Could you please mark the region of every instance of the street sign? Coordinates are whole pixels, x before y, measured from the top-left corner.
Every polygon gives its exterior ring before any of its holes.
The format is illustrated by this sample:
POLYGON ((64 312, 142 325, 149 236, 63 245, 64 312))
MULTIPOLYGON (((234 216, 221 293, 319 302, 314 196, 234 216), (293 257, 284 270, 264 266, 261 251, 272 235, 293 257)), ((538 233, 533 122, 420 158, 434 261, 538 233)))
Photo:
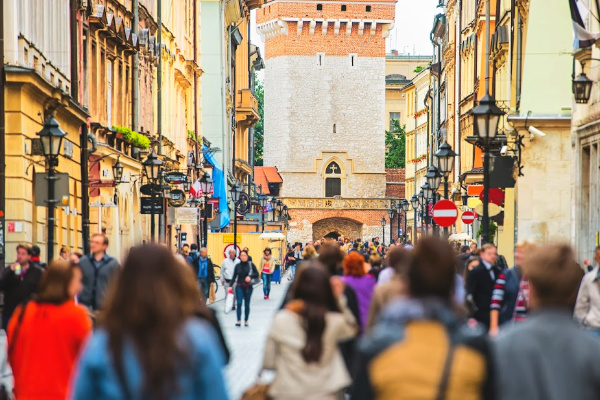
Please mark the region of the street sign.
POLYGON ((181 172, 169 172, 164 175, 164 179, 166 183, 173 184, 180 184, 186 181, 187 181, 187 175, 181 172))
POLYGON ((161 195, 162 189, 161 191, 161 186, 156 184, 145 184, 140 187, 140 192, 145 195, 150 196, 151 197, 153 190, 155 195, 161 195))
POLYGON ((140 206, 141 210, 141 214, 164 214, 163 199, 161 198, 141 197, 141 201, 140 206))
POLYGON ((198 221, 198 208, 190 207, 180 207, 175 209, 174 213, 175 225, 197 225, 198 221))
MULTIPOLYGON (((496 204, 490 202, 488 205, 488 216, 493 217, 499 214, 503 211, 502 207, 496 204)), ((479 215, 483 215, 483 203, 479 204, 476 208, 475 206, 475 210, 479 215)))
POLYGON ((178 189, 173 189, 170 193, 170 197, 168 200, 169 205, 172 207, 177 208, 183 206, 186 202, 186 196, 184 192, 182 190, 178 189))
MULTIPOLYGON (((500 206, 504 203, 505 197, 504 191, 500 189, 496 188, 490 188, 488 193, 489 199, 489 203, 492 203, 500 206)), ((482 191, 479 196, 479 200, 483 201, 483 191, 482 191)))
POLYGON ((230 249, 234 249, 235 248, 236 252, 236 256, 239 256, 240 251, 240 247, 236 245, 235 247, 234 247, 233 243, 226 245, 223 252, 225 258, 228 258, 229 256, 228 254, 230 249))
POLYGON ((461 219, 463 223, 468 225, 473 223, 476 218, 475 214, 473 212, 469 211, 466 211, 462 213, 461 219))
POLYGON ((443 227, 449 227, 454 224, 458 217, 458 210, 456 206, 452 201, 448 200, 442 200, 437 202, 433 209, 433 219, 436 224, 443 227))
POLYGON ((467 188, 467 192, 468 196, 479 196, 482 192, 484 187, 482 186, 484 185, 469 185, 467 188))

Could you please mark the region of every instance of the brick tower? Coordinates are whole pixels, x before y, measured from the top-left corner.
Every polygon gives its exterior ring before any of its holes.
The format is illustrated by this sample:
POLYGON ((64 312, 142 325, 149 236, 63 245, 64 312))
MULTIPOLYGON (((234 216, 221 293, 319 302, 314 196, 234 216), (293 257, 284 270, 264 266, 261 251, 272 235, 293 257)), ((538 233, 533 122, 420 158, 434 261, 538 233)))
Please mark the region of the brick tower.
MULTIPOLYGON (((383 230, 380 220, 387 215, 390 203, 385 199, 386 175, 384 167, 385 145, 385 39, 393 25, 396 0, 366 1, 316 1, 272 0, 257 11, 257 28, 265 42, 265 134, 264 165, 277 167, 283 179, 281 198, 288 207, 291 220, 288 240, 305 242, 329 235, 369 239, 382 236, 383 230)), ((389 242, 389 226, 385 226, 386 242, 389 242)))

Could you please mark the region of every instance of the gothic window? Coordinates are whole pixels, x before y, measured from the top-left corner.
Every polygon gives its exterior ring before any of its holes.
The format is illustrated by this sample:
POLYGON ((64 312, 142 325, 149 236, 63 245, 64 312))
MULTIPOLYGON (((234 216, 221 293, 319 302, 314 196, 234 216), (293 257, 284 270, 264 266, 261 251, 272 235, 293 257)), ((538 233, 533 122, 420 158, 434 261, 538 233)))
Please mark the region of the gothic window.
POLYGON ((326 174, 341 174, 341 170, 339 166, 336 162, 331 162, 328 166, 326 170, 326 174))
POLYGON ((341 179, 339 178, 326 178, 325 183, 326 188, 325 192, 325 197, 332 197, 341 195, 341 179))

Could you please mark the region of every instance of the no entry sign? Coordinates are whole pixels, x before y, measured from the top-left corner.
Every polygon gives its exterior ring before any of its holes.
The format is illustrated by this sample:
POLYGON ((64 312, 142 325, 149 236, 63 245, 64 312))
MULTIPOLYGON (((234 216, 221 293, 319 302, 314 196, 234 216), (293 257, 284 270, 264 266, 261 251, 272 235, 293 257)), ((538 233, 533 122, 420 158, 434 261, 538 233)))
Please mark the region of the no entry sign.
POLYGON ((458 217, 458 210, 456 206, 452 201, 448 200, 441 200, 435 204, 432 211, 433 219, 436 224, 442 227, 449 227, 454 224, 458 217))
POLYGON ((470 211, 466 211, 462 214, 461 219, 463 223, 468 225, 473 223, 476 217, 474 213, 470 211))

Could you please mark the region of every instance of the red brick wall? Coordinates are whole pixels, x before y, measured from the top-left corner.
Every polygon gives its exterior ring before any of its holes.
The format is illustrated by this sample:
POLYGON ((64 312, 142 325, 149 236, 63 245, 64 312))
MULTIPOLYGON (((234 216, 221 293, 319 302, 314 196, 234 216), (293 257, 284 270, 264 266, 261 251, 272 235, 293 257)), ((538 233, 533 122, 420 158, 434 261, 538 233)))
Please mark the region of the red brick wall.
POLYGON ((293 222, 298 222, 294 229, 303 229, 302 221, 307 220, 312 224, 320 220, 327 218, 344 218, 356 221, 369 226, 379 225, 382 217, 389 218, 386 210, 339 210, 317 209, 290 209, 289 212, 293 222))
POLYGON ((386 169, 386 197, 395 198, 405 198, 405 169, 386 169))

